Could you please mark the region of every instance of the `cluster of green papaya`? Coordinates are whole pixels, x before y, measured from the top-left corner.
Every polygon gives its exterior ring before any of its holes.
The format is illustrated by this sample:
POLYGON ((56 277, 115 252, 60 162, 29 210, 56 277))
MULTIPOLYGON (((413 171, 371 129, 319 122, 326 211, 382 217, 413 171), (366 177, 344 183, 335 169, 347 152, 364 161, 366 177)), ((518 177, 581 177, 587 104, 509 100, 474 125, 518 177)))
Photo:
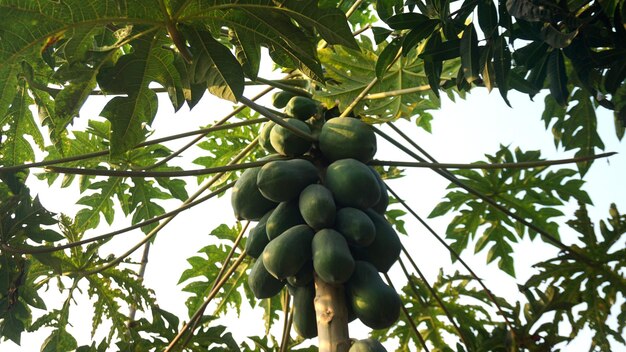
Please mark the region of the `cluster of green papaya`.
POLYGON ((293 299, 293 326, 298 334, 306 338, 317 337, 314 276, 331 285, 343 285, 350 321, 357 318, 372 329, 382 329, 390 326, 398 319, 401 303, 398 294, 382 280, 379 272, 387 272, 400 255, 401 246, 398 235, 384 216, 389 200, 386 186, 375 169, 367 165, 376 152, 376 138, 372 128, 358 119, 349 117, 324 118, 317 101, 297 96, 291 98, 285 105, 285 114, 292 117, 285 120, 292 126, 315 136, 316 142, 307 141, 280 125, 269 122, 264 125, 260 137, 261 145, 272 154, 269 162, 258 168, 247 169, 234 185, 231 201, 236 217, 259 222, 249 232, 246 244, 246 254, 256 258, 248 278, 249 287, 257 298, 269 298, 279 293, 286 284, 293 299))

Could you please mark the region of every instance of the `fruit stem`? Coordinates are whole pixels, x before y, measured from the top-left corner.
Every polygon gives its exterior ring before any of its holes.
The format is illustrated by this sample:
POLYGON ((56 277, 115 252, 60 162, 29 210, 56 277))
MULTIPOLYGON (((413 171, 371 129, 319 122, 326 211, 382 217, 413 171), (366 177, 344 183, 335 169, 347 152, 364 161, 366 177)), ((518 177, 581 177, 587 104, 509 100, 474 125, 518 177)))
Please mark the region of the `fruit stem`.
POLYGON ((331 285, 325 282, 315 275, 315 286, 316 294, 314 302, 316 314, 319 345, 319 352, 347 352, 350 347, 350 343, 348 327, 348 313, 345 300, 344 289, 342 285, 331 285))

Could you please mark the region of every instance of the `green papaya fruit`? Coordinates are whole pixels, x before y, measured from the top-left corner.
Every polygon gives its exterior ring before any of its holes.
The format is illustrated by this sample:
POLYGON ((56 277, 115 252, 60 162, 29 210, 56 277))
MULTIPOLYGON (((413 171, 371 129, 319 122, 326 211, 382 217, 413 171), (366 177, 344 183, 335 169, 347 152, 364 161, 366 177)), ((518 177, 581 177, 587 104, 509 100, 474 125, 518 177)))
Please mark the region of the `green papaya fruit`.
POLYGON ((279 280, 283 280, 290 276, 296 275, 306 262, 312 259, 312 251, 311 242, 314 235, 314 231, 306 225, 297 225, 285 231, 279 236, 272 240, 265 248, 261 256, 265 267, 270 274, 279 280))
POLYGON ((332 162, 337 160, 350 158, 358 160, 365 163, 371 161, 377 150, 376 136, 371 126, 358 119, 349 117, 338 117, 329 120, 323 125, 319 137, 319 148, 327 159, 332 162))
MULTIPOLYGON (((295 134, 288 129, 278 124, 272 128, 270 132, 270 141, 272 146, 279 154, 287 156, 300 156, 306 153, 311 148, 312 144, 311 142, 295 134)), ((309 134, 311 133, 310 127, 304 122, 294 118, 290 118, 283 120, 293 127, 309 134)))
POLYGON ((364 260, 370 263, 381 272, 387 272, 399 257, 402 245, 400 239, 390 223, 381 215, 370 209, 365 212, 374 223, 376 230, 376 235, 373 242, 369 246, 363 247, 353 247, 352 252, 355 258, 359 260, 364 260))
POLYGON ((248 285, 256 298, 259 299, 269 298, 274 296, 279 293, 284 286, 285 282, 278 280, 267 271, 261 259, 256 259, 248 276, 248 285))
POLYGON ((393 288, 385 284, 379 275, 375 267, 367 262, 356 260, 354 272, 346 284, 351 306, 358 319, 367 326, 373 329, 383 329, 391 327, 397 320, 399 316, 402 303, 398 294, 393 288))
POLYGON ((352 207, 362 209, 366 209, 377 203, 380 197, 380 188, 375 176, 373 175, 368 166, 355 159, 341 159, 330 164, 327 169, 325 179, 325 186, 332 192, 337 205, 344 207, 352 207))
POLYGON ((297 225, 306 224, 300 213, 297 200, 292 200, 285 202, 281 202, 274 210, 267 220, 266 225, 266 233, 270 241, 274 239, 290 228, 297 225))
POLYGON ((262 195, 268 199, 278 202, 288 201, 297 198, 305 187, 311 184, 316 183, 319 179, 318 170, 310 161, 302 159, 293 159, 289 160, 278 160, 270 162, 262 166, 257 177, 257 186, 262 195))
POLYGON ((275 125, 274 121, 269 121, 264 124, 263 125, 259 133, 259 145, 265 150, 270 153, 276 153, 276 151, 271 144, 270 137, 271 130, 272 130, 275 125))
POLYGON ((332 193, 325 186, 318 184, 311 184, 304 189, 300 194, 299 199, 299 207, 302 217, 309 226, 316 230, 332 227, 335 220, 336 208, 332 193))
POLYGON ((251 168, 245 170, 233 186, 231 198, 231 203, 235 216, 239 220, 258 220, 270 210, 276 207, 277 203, 265 198, 260 192, 257 186, 257 178, 260 168, 251 168))
POLYGON ((355 246, 365 246, 369 245, 374 241, 376 234, 376 229, 374 224, 370 217, 364 212, 355 208, 348 207, 337 210, 334 228, 345 237, 349 244, 355 246))
POLYGON ((249 231, 248 236, 245 247, 246 252, 250 257, 257 258, 260 256, 265 247, 269 243, 269 239, 266 232, 266 223, 273 210, 270 210, 259 220, 256 226, 249 231))
POLYGON ((293 297, 293 326, 298 335, 304 338, 315 338, 318 334, 317 327, 316 314, 314 304, 315 294, 315 288, 312 282, 307 285, 298 287, 290 287, 290 292, 293 297))
POLYGON ((315 234, 312 241, 313 264, 315 272, 321 280, 329 284, 340 284, 346 282, 352 274, 355 264, 347 243, 343 235, 332 229, 322 229, 315 234))
POLYGON ((286 91, 279 91, 274 93, 273 94, 271 100, 272 105, 276 108, 279 109, 283 109, 294 96, 296 96, 294 93, 286 91))
POLYGON ((297 287, 308 285, 309 283, 313 282, 314 276, 314 272, 313 265, 312 261, 308 261, 310 262, 305 263, 301 269, 294 275, 287 278, 287 282, 292 286, 297 287))
POLYGON ((348 352, 387 352, 384 346, 377 340, 372 338, 360 340, 355 341, 351 347, 348 352))
POLYGON ((306 97, 300 96, 295 96, 290 99, 286 105, 284 110, 285 114, 293 118, 304 121, 308 119, 314 115, 318 112, 318 103, 314 100, 306 97))
POLYGON ((372 171, 376 178, 378 182, 381 192, 381 194, 378 202, 371 207, 373 210, 382 215, 384 215, 389 204, 389 196, 387 187, 384 181, 381 177, 379 173, 374 168, 370 166, 370 170, 372 171))

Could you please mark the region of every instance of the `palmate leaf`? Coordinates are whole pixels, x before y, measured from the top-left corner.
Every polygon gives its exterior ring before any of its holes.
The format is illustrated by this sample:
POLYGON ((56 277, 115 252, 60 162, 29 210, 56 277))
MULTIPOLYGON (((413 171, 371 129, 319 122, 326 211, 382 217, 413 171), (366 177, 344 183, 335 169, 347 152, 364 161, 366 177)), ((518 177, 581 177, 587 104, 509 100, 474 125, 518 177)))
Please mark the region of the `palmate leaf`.
MULTIPOLYGON (((209 168, 226 165, 230 161, 253 141, 258 135, 260 125, 249 125, 232 129, 220 131, 215 131, 208 135, 205 141, 198 143, 198 146, 203 150, 202 155, 194 160, 193 163, 209 168)), ((251 119, 259 117, 257 113, 253 113, 247 108, 236 116, 245 119, 251 119)), ((236 180, 238 173, 232 172, 223 177, 213 188, 216 188, 229 180, 236 180)), ((265 155, 265 152, 259 147, 251 156, 248 160, 253 161, 265 155)), ((213 175, 198 176, 198 182, 214 176, 213 175)))
MULTIPOLYGON (((189 316, 192 316, 201 305, 210 292, 214 282, 232 247, 234 240, 241 229, 240 223, 232 227, 223 224, 211 231, 210 236, 213 240, 217 239, 224 244, 211 244, 199 250, 200 255, 189 258, 187 260, 191 267, 183 272, 179 280, 179 285, 192 279, 182 290, 193 294, 186 302, 189 312, 189 316), (198 278, 202 280, 193 280, 198 278)), ((241 294, 238 290, 242 283, 240 280, 236 281, 232 278, 241 276, 246 271, 246 265, 242 264, 237 269, 229 281, 223 286, 221 291, 217 294, 216 299, 222 301, 224 305, 231 305, 238 313, 241 308, 242 298, 241 294)))
MULTIPOLYGON (((612 339, 622 345, 626 345, 623 337, 626 323, 623 319, 626 303, 616 298, 626 296, 626 279, 623 273, 626 266, 626 249, 623 245, 626 232, 626 216, 619 213, 615 205, 611 205, 609 220, 600 222, 599 226, 600 232, 596 230, 588 215, 585 205, 581 204, 575 214, 576 218, 568 221, 568 225, 581 235, 577 238, 582 244, 574 246, 577 252, 588 258, 593 258, 591 262, 582 261, 579 257, 570 252, 534 265, 541 271, 526 282, 525 286, 531 288, 536 292, 545 291, 545 287, 553 287, 569 298, 568 302, 573 306, 584 305, 585 309, 577 310, 574 318, 569 317, 574 333, 586 327, 591 328, 593 334, 591 350, 614 350, 609 341, 612 339), (616 328, 608 322, 612 316, 611 311, 621 311, 616 328), (617 308, 618 303, 622 306, 617 308)), ((568 309, 560 314, 572 314, 568 309)))
MULTIPOLYGON (((338 101, 340 110, 346 109, 371 81, 371 78, 375 76, 377 60, 384 47, 381 46, 375 51, 367 38, 361 38, 361 52, 355 51, 341 47, 320 49, 319 53, 320 59, 327 71, 326 76, 329 82, 321 91, 316 92, 315 98, 332 107, 338 101)), ((392 121, 401 118, 406 118, 423 113, 427 110, 439 108, 439 102, 431 91, 425 91, 373 100, 362 100, 353 111, 357 114, 367 115, 376 122, 392 121)), ((390 66, 379 82, 375 84, 370 93, 381 93, 422 86, 428 84, 422 61, 413 55, 400 58, 395 64, 390 66)))
MULTIPOLYGON (((496 340, 497 336, 491 336, 492 329, 502 323, 490 319, 489 307, 492 303, 486 293, 473 287, 472 278, 458 273, 451 275, 445 275, 440 271, 436 281, 430 284, 460 328, 466 342, 470 344, 470 350, 493 350, 491 349, 479 349, 480 344, 485 344, 484 336, 490 336, 496 340)), ((452 352, 450 334, 454 335, 458 342, 458 333, 435 298, 430 292, 426 283, 412 274, 409 282, 399 293, 402 300, 411 318, 417 326, 425 340, 438 350, 452 352)), ((400 315, 400 322, 389 329, 374 331, 372 336, 383 341, 395 337, 399 338, 400 344, 396 350, 397 352, 410 350, 410 346, 421 346, 413 332, 404 315, 400 315)), ((506 308, 511 309, 503 299, 497 298, 499 304, 506 308)))
POLYGON ((235 2, 219 0, 207 1, 194 0, 185 3, 185 8, 179 8, 176 14, 177 19, 183 23, 208 23, 212 27, 218 29, 220 25, 228 27, 235 32, 240 41, 257 43, 265 46, 273 50, 278 50, 313 79, 322 80, 323 76, 315 55, 315 47, 308 36, 314 31, 330 44, 338 44, 353 48, 357 48, 344 14, 340 10, 333 8, 319 8, 316 0, 294 1, 251 0, 235 2))
MULTIPOLYGON (((596 107, 592 97, 588 91, 579 88, 572 92, 570 107, 567 109, 559 106, 552 96, 547 96, 545 100, 545 109, 542 116, 547 128, 553 123, 552 127, 555 143, 562 146, 567 150, 578 149, 575 156, 586 156, 595 155, 596 148, 603 150, 604 145, 597 131, 597 126, 596 107)), ((591 161, 577 163, 578 168, 582 175, 586 173, 591 165, 591 161)))
POLYGON ((109 101, 100 114, 111 122, 111 153, 115 158, 144 140, 146 132, 142 124, 151 124, 156 112, 158 103, 155 92, 149 88, 150 83, 155 82, 160 84, 177 97, 177 101, 183 101, 182 83, 180 75, 175 66, 173 53, 167 49, 169 42, 164 31, 159 31, 152 36, 143 36, 131 43, 133 49, 132 53, 123 56, 118 59, 114 67, 101 70, 98 76, 98 83, 104 91, 116 93, 125 93, 126 97, 116 97, 109 101))
MULTIPOLYGON (((563 214, 557 207, 570 200, 586 203, 592 202, 586 192, 580 188, 584 181, 572 178, 578 173, 568 169, 561 169, 554 171, 547 171, 543 168, 522 169, 509 168, 486 170, 480 172, 473 170, 464 170, 454 171, 455 175, 467 186, 493 199, 499 204, 521 216, 554 236, 558 236, 558 225, 553 219, 563 214)), ((479 252, 489 248, 487 262, 497 261, 500 268, 511 275, 515 276, 512 255, 513 249, 511 244, 515 243, 527 233, 532 240, 538 234, 531 230, 527 230, 506 215, 466 192, 455 189, 446 195, 447 200, 437 205, 429 216, 434 217, 453 211, 460 212, 453 218, 445 233, 454 242, 450 245, 459 253, 464 250, 475 240, 474 251, 479 252)), ((494 156, 487 155, 489 163, 516 162, 539 160, 540 154, 537 150, 524 152, 518 149, 513 154, 507 147, 502 147, 494 156)), ((455 185, 449 185, 451 189, 459 188, 455 185)))
MULTIPOLYGON (((135 224, 145 220, 151 219, 165 212, 164 208, 158 204, 154 202, 154 199, 169 199, 172 197, 167 193, 154 186, 154 181, 147 180, 143 178, 132 178, 131 181, 133 184, 128 190, 129 194, 128 201, 128 205, 133 214, 132 223, 135 224)), ((143 233, 148 233, 159 224, 153 224, 142 227, 143 233)))
POLYGON ((37 126, 29 106, 33 104, 33 100, 29 95, 27 90, 25 81, 22 80, 19 84, 12 88, 16 93, 10 107, 4 115, 0 115, 0 126, 9 126, 0 130, 0 164, 5 166, 18 165, 28 161, 34 161, 35 157, 34 151, 28 139, 29 136, 32 137, 37 146, 43 149, 44 143, 43 137, 37 126))
MULTIPOLYGON (((16 87, 16 80, 20 62, 24 60, 32 62, 41 62, 41 52, 44 47, 66 35, 73 35, 93 28, 95 24, 105 24, 114 22, 139 23, 152 23, 156 25, 161 25, 163 17, 158 7, 147 3, 134 1, 100 0, 85 1, 79 0, 71 0, 62 2, 48 1, 44 2, 30 1, 7 0, 0 3, 0 13, 4 14, 0 26, 2 37, 0 46, 0 113, 4 113, 17 92, 16 87)), ((73 48, 81 48, 78 43, 73 48)))
POLYGON ((100 216, 103 215, 108 224, 112 224, 115 214, 113 198, 116 197, 121 201, 125 200, 124 194, 128 188, 123 178, 113 177, 103 181, 99 181, 91 185, 87 188, 98 191, 82 197, 77 203, 88 207, 79 210, 76 216, 76 222, 81 230, 85 230, 98 227, 100 221, 100 216))

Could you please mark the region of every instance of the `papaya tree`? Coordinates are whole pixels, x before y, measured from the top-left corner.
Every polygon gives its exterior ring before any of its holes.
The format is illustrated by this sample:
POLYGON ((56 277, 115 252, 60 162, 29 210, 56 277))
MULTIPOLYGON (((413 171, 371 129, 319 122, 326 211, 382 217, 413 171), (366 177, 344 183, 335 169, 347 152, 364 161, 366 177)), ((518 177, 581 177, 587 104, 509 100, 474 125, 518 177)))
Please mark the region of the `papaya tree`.
POLYGON ((0 344, 20 345, 27 334, 46 333, 41 351, 322 351, 327 352, 384 351, 388 339, 398 351, 544 351, 565 348, 583 331, 590 331, 591 351, 623 349, 626 323, 626 217, 612 204, 608 218, 595 224, 589 213, 594 198, 584 189, 584 179, 597 159, 611 157, 598 130, 598 111, 611 111, 616 138, 623 139, 626 121, 626 6, 623 1, 481 0, 386 0, 374 1, 252 0, 58 1, 0 0, 0 344), (440 163, 396 123, 406 120, 428 132, 443 99, 464 100, 470 91, 495 89, 508 106, 513 95, 544 98, 543 120, 557 147, 574 152, 574 157, 547 161, 539 151, 507 148, 487 152, 485 161, 468 164, 440 163), (210 232, 210 242, 199 245, 179 278, 188 314, 172 313, 143 279, 155 240, 179 215, 204 205, 215 208, 225 193, 232 207, 232 218, 210 232), (515 278, 515 247, 522 240, 536 240, 557 253, 553 258, 531 263, 535 272, 519 286, 520 300, 496 296, 466 259, 469 247, 484 254, 502 273, 515 278), (429 217, 450 219, 444 235, 435 230, 394 185, 414 168, 427 168, 450 184, 442 202, 432 205, 429 217), (408 221, 416 221, 442 245, 462 271, 442 270, 433 282, 417 263, 408 221), (249 306, 261 312, 266 334, 240 340, 232 334, 236 324, 222 325, 219 319, 239 314, 249 306), (80 299, 91 302, 91 343, 80 344, 68 325, 80 299), (75 195, 74 208, 55 213, 31 190, 42 185, 75 195), (178 116, 183 110, 206 120, 196 130, 154 138, 154 132, 175 124, 178 116), (217 97, 233 107, 222 116, 212 116, 218 109, 198 110, 203 102, 217 97), (408 161, 378 159, 376 154, 381 143, 389 144, 408 161), (357 319, 372 332, 368 339, 350 339, 350 323, 357 319), (165 109, 174 110, 162 126, 155 116, 165 109), (86 118, 84 111, 100 104, 97 116, 86 118))

